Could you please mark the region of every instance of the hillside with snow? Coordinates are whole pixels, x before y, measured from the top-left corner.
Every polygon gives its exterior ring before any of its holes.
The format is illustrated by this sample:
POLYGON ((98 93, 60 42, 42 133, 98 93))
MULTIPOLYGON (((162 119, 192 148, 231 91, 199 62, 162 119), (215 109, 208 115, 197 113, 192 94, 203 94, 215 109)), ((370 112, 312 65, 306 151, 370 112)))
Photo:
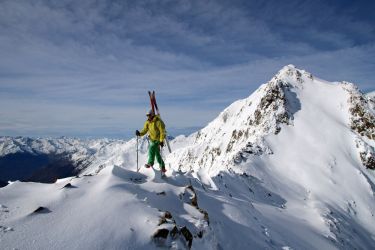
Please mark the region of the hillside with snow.
POLYGON ((371 92, 366 94, 366 96, 371 97, 369 98, 374 98, 375 96, 375 91, 373 91, 371 92))
MULTIPOLYGON (((168 170, 166 179, 162 179, 157 168, 136 170, 136 138, 129 141, 114 140, 38 139, 4 137, 0 139, 0 168, 11 169, 11 163, 17 162, 20 168, 27 167, 27 161, 13 160, 15 155, 20 154, 34 157, 35 167, 29 175, 36 176, 49 170, 48 180, 58 178, 56 182, 43 183, 14 181, 0 189, 0 242, 3 249, 153 249, 157 247, 177 249, 371 249, 375 244, 375 173, 375 101, 372 95, 364 95, 353 83, 325 81, 289 64, 279 71, 275 76, 247 98, 234 102, 204 128, 189 136, 179 136, 171 141, 172 153, 163 150, 168 170), (65 165, 56 168, 56 161, 51 161, 50 155, 68 158, 70 169, 69 173, 61 172, 65 165), (47 162, 39 160, 40 155, 49 157, 47 162)), ((140 163, 145 163, 148 144, 145 137, 139 143, 140 163)))

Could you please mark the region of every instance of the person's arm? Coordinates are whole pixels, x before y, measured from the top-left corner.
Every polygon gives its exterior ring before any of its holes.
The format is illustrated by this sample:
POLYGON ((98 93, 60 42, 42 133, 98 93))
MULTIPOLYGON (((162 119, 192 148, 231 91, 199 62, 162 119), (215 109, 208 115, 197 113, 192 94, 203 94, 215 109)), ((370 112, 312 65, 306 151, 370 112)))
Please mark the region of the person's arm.
POLYGON ((144 136, 148 131, 148 121, 146 121, 143 128, 140 132, 140 136, 144 136))
POLYGON ((165 126, 164 122, 160 119, 159 120, 157 123, 158 128, 160 132, 160 142, 162 143, 164 140, 166 135, 165 126))

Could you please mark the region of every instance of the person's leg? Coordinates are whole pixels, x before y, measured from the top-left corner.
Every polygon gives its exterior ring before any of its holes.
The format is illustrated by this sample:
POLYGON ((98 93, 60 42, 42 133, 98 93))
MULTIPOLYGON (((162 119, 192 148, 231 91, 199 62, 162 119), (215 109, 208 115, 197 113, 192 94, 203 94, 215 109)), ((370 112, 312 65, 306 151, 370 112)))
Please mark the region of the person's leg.
POLYGON ((165 164, 161 156, 160 151, 159 142, 157 142, 157 146, 155 154, 156 155, 156 159, 159 165, 160 169, 165 170, 165 164))
POLYGON ((149 148, 148 153, 148 160, 147 165, 151 166, 155 165, 154 164, 155 155, 157 151, 159 146, 158 142, 152 141, 151 139, 149 148))

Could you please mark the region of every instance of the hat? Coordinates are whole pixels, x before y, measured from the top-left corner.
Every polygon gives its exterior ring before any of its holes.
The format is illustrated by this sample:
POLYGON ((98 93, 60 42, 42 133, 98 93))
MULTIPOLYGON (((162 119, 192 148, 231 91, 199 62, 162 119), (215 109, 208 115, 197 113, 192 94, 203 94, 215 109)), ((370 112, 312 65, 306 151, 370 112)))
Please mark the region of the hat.
POLYGON ((152 109, 150 109, 146 114, 146 116, 154 115, 154 113, 152 109))

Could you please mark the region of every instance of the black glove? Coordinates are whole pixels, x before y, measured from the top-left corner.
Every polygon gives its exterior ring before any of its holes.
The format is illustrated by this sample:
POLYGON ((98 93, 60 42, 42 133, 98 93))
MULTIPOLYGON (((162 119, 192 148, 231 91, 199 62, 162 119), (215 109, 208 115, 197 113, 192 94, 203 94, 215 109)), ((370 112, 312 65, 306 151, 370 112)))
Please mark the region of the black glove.
POLYGON ((162 140, 162 143, 161 141, 159 145, 162 147, 164 147, 164 142, 162 140))
POLYGON ((135 136, 140 136, 141 135, 139 131, 137 129, 135 133, 137 135, 135 136))

